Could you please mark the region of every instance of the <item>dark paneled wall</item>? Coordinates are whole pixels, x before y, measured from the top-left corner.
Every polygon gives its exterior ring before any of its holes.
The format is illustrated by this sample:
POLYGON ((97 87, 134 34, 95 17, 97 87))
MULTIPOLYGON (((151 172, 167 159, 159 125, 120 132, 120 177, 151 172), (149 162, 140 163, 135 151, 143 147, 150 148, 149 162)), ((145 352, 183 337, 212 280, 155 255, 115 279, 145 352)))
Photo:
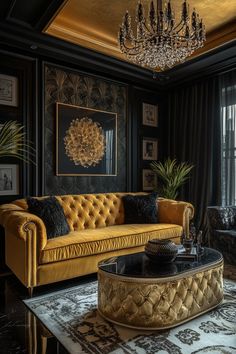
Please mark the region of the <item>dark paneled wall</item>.
MULTIPOLYGON (((10 55, 6 53, 1 53, 0 58, 0 74, 8 75, 17 78, 17 106, 0 105, 0 124, 10 121, 16 121, 25 126, 24 131, 28 140, 33 141, 36 149, 37 147, 37 141, 36 137, 37 133, 36 128, 37 119, 36 102, 35 76, 36 68, 36 59, 29 57, 24 57, 16 55, 10 55)), ((19 195, 16 197, 21 197, 27 194, 37 194, 37 184, 38 168, 32 164, 28 165, 20 160, 12 157, 1 157, 0 164, 15 164, 19 166, 19 195)), ((16 199, 15 195, 4 196, 0 196, 0 201, 1 203, 10 201, 16 199)))
MULTIPOLYGON (((45 94, 44 135, 44 188, 45 194, 65 194, 88 193, 116 191, 127 191, 129 162, 127 158, 128 143, 127 136, 128 125, 127 116, 127 88, 125 85, 76 72, 69 69, 60 68, 53 65, 45 65, 44 70, 45 79, 44 90, 45 94), (117 148, 117 176, 56 176, 55 173, 55 151, 56 139, 55 126, 56 102, 91 108, 104 111, 117 113, 117 135, 118 139, 117 148)), ((84 168, 84 174, 88 171, 84 168)), ((58 142, 60 145, 64 142, 58 142)))
MULTIPOLYGON (((142 168, 148 167, 143 165, 141 144, 143 135, 153 137, 159 134, 159 128, 142 127, 142 102, 148 102, 154 104, 161 104, 161 97, 156 90, 150 90, 140 85, 136 85, 128 80, 119 80, 108 78, 104 75, 99 75, 84 69, 80 66, 77 68, 73 65, 63 63, 57 60, 55 54, 55 60, 49 62, 47 57, 38 55, 30 56, 25 51, 13 49, 9 51, 1 51, 1 68, 0 73, 14 75, 19 78, 19 107, 15 109, 9 109, 0 106, 0 123, 10 119, 17 119, 24 125, 27 136, 33 143, 36 149, 36 166, 18 162, 20 166, 20 195, 0 197, 0 202, 3 203, 29 195, 39 195, 81 193, 117 191, 136 191, 142 189, 142 168), (118 176, 91 176, 86 177, 82 176, 70 177, 56 176, 55 161, 56 140, 55 136, 56 102, 62 102, 92 108, 118 112, 118 176), (70 85, 70 94, 68 95, 68 83, 71 76, 76 80, 80 80, 81 85, 76 93, 77 88, 70 85), (64 78, 63 85, 59 79, 60 74, 64 78)), ((159 116, 159 126, 161 121, 159 116)), ((114 74, 116 69, 114 65, 114 74)))

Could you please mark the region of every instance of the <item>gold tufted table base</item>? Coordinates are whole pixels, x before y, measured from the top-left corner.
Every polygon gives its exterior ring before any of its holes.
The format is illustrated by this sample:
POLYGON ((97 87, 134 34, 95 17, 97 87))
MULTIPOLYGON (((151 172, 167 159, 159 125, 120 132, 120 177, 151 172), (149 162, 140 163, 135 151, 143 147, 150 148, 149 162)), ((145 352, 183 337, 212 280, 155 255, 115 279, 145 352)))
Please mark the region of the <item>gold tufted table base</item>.
POLYGON ((159 330, 173 327, 190 320, 212 309, 221 303, 223 299, 223 260, 216 264, 210 264, 204 268, 199 269, 167 278, 133 278, 115 275, 99 269, 98 274, 98 312, 106 319, 117 324, 137 329, 154 330, 159 330))

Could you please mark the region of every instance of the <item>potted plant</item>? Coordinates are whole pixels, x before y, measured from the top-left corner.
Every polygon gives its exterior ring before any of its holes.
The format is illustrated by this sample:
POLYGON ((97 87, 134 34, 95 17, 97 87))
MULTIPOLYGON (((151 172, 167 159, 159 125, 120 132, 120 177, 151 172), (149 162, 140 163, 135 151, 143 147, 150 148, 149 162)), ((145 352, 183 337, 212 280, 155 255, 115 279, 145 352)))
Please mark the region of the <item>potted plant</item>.
POLYGON ((27 163, 31 162, 34 163, 31 158, 35 155, 35 151, 30 142, 25 141, 25 134, 23 131, 24 127, 19 122, 15 121, 10 121, 5 123, 4 123, 0 131, 0 157, 14 157, 22 160, 27 163))
POLYGON ((158 184, 158 190, 161 196, 165 198, 172 199, 176 199, 178 195, 178 191, 181 185, 182 185, 186 182, 193 167, 194 166, 185 162, 182 162, 178 164, 176 159, 171 160, 169 157, 164 163, 154 161, 150 164, 151 168, 157 176, 158 182, 160 183, 160 187, 158 184))

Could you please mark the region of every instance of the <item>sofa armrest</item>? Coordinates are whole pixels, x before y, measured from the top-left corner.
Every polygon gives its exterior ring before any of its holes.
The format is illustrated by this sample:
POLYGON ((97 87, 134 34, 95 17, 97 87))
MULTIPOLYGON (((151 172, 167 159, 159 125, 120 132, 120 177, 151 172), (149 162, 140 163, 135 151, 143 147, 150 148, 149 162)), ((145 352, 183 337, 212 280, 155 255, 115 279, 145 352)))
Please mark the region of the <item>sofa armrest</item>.
POLYGON ((234 206, 210 206, 208 207, 207 208, 207 215, 208 223, 211 229, 214 230, 229 230, 235 228, 236 220, 236 207, 234 206))
POLYGON ((159 200, 158 198, 158 210, 159 222, 161 223, 165 223, 181 225, 183 228, 183 230, 187 237, 189 236, 189 224, 194 215, 194 208, 192 204, 185 202, 181 201, 177 201, 169 199, 160 198, 159 200))
POLYGON ((37 245, 40 251, 44 248, 47 242, 47 238, 46 229, 44 224, 42 220, 37 216, 28 212, 20 207, 13 204, 6 204, 0 206, 0 223, 5 229, 6 234, 10 233, 17 237, 18 237, 26 242, 28 230, 34 230, 37 237, 37 245))

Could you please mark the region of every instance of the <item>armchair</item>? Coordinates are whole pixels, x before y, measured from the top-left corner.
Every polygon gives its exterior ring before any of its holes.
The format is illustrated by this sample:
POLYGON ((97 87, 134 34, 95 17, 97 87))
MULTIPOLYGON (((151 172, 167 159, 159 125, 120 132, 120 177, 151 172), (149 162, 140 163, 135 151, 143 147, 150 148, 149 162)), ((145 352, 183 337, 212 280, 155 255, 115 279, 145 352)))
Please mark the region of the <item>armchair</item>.
POLYGON ((223 255, 225 261, 230 264, 236 265, 236 206, 208 206, 207 209, 207 215, 208 223, 210 234, 209 239, 209 243, 211 247, 220 251, 223 255))

